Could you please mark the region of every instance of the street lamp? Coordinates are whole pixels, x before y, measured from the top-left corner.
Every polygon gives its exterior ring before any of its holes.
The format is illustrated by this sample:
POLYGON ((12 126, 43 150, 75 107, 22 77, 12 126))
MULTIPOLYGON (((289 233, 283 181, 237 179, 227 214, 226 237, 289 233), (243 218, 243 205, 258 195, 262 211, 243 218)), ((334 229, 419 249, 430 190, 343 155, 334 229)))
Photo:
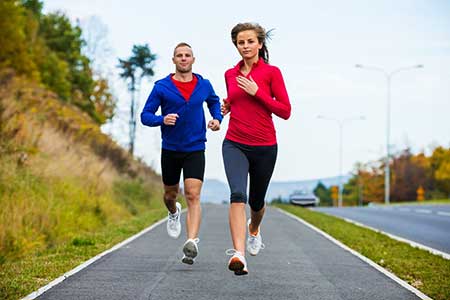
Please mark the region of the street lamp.
POLYGON ((385 172, 385 204, 390 204, 390 165, 389 167, 390 159, 390 127, 391 109, 390 105, 391 99, 391 80, 392 76, 402 71, 420 68, 424 68, 422 64, 405 67, 399 68, 390 72, 388 72, 381 68, 369 66, 358 64, 354 65, 357 68, 367 69, 377 71, 383 73, 386 79, 387 83, 387 112, 386 123, 387 121, 386 128, 386 149, 385 172))
POLYGON ((342 194, 343 190, 342 173, 343 151, 343 127, 346 122, 358 120, 365 120, 365 116, 351 117, 352 118, 339 119, 327 117, 318 114, 317 118, 320 119, 332 121, 336 122, 339 126, 339 188, 338 203, 338 207, 342 207, 342 194))

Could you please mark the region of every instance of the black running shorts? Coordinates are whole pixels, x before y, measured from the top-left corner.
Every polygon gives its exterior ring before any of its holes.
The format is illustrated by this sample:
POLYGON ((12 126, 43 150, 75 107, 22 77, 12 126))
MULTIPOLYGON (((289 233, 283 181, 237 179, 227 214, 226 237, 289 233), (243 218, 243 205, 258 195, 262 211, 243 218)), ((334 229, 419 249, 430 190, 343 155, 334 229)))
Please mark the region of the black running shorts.
POLYGON ((162 149, 161 154, 161 159, 162 177, 164 185, 171 186, 178 184, 180 179, 181 172, 183 169, 183 176, 184 180, 188 178, 194 178, 203 181, 204 176, 205 164, 205 159, 204 150, 197 151, 191 152, 181 152, 162 149))

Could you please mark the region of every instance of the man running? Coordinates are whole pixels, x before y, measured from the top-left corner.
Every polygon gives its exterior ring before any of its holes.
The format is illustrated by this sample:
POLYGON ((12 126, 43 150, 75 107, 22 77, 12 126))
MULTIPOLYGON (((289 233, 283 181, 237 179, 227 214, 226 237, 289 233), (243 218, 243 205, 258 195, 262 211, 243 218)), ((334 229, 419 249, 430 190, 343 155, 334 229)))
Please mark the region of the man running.
POLYGON ((195 258, 198 254, 198 235, 201 219, 200 194, 204 176, 205 162, 206 122, 202 103, 206 102, 210 113, 213 119, 209 121, 207 127, 214 131, 219 130, 222 119, 220 108, 220 99, 215 93, 210 82, 198 74, 192 72, 192 66, 195 60, 191 46, 186 43, 180 43, 175 47, 172 60, 175 66, 175 72, 156 82, 147 100, 141 115, 141 120, 144 125, 153 127, 161 126, 162 145, 161 158, 162 179, 164 186, 164 202, 169 212, 167 226, 168 235, 173 238, 178 238, 181 231, 180 217, 181 213, 181 204, 176 201, 179 190, 179 185, 181 170, 183 170, 185 196, 187 204, 186 229, 188 238, 183 247, 183 254, 182 263, 193 264, 195 258), (160 106, 161 108, 161 115, 155 114, 160 106))

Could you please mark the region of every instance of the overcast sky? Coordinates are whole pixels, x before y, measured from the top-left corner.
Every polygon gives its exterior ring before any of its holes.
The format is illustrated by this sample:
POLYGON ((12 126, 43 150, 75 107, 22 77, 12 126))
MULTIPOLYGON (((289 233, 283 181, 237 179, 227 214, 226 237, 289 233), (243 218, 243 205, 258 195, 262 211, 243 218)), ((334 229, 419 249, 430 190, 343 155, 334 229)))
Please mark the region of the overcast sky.
MULTIPOLYGON (((108 40, 112 51, 103 67, 116 72, 117 57, 128 58, 133 45, 148 43, 152 51, 158 55, 154 78, 142 86, 141 108, 156 80, 175 70, 171 60, 174 46, 181 41, 191 43, 196 57, 194 70, 210 80, 220 98, 227 97, 223 73, 241 59, 230 39, 230 30, 236 23, 250 21, 257 22, 267 29, 276 28, 269 44, 270 63, 279 67, 283 74, 292 105, 292 115, 288 122, 274 117, 278 137, 279 153, 273 179, 278 181, 312 179, 338 175, 339 145, 337 122, 318 119, 317 114, 339 120, 363 115, 367 120, 346 122, 344 126, 343 161, 344 173, 352 171, 355 163, 375 160, 385 155, 387 84, 383 73, 371 70, 355 68, 355 64, 379 67, 387 72, 422 63, 424 68, 398 72, 392 79, 391 145, 395 152, 410 145, 414 152, 431 149, 432 144, 450 147, 450 1, 445 0, 313 1, 245 1, 239 0, 217 1, 79 0, 75 1, 49 0, 44 2, 44 12, 62 10, 73 20, 79 19, 82 24, 95 15, 109 30, 103 35, 108 40)), ((136 145, 136 154, 159 171, 160 139, 159 128, 148 128, 139 124, 136 145)), ((208 131, 206 178, 225 180, 220 147, 229 124, 226 116, 219 133, 208 131)), ((112 78, 113 88, 119 100, 119 108, 125 111, 129 98, 125 84, 112 78)), ((120 122, 103 128, 122 144, 126 144, 126 132, 120 122)))

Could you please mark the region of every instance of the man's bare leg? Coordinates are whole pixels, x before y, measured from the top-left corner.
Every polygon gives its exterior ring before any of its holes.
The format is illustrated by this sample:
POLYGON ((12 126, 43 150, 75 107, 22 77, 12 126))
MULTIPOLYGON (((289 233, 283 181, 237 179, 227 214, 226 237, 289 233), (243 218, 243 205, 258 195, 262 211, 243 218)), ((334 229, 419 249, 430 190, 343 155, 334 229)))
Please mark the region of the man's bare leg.
POLYGON ((187 178, 184 182, 185 196, 187 204, 186 226, 187 234, 187 239, 194 239, 198 237, 199 230, 201 222, 201 217, 200 194, 202 186, 202 181, 198 179, 191 178, 187 178))
POLYGON ((178 193, 179 189, 179 185, 177 183, 176 185, 170 186, 164 185, 164 195, 163 197, 165 205, 170 213, 172 214, 176 213, 176 200, 178 193))

